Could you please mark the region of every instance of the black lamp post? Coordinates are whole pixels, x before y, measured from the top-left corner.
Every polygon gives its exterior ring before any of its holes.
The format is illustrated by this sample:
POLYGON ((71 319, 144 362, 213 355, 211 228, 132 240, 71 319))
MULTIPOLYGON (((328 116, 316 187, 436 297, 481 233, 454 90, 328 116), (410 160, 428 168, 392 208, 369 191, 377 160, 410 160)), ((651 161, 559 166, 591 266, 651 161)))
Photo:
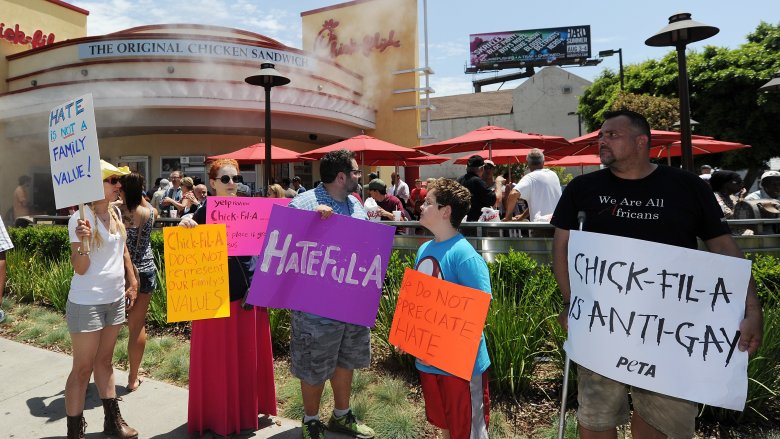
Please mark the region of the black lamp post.
POLYGON ((263 63, 259 74, 245 78, 245 82, 252 85, 265 87, 265 150, 264 171, 266 182, 264 189, 267 196, 267 189, 271 180, 271 171, 272 167, 271 154, 271 88, 288 84, 290 79, 282 75, 275 70, 274 64, 268 63, 263 63))
POLYGON ((572 116, 576 115, 577 116, 578 128, 578 137, 582 136, 582 128, 581 115, 577 112, 568 112, 567 114, 568 116, 572 116))
POLYGON ((770 81, 763 85, 758 89, 761 91, 769 92, 773 92, 777 93, 780 92, 780 71, 778 71, 770 81))
POLYGON ((622 55, 622 48, 614 50, 605 50, 599 52, 599 57, 604 57, 613 56, 616 52, 619 56, 619 69, 620 87, 621 91, 624 90, 624 75, 622 55))
POLYGON ((678 63, 678 85, 680 105, 680 121, 682 156, 682 164, 684 169, 694 173, 691 137, 690 109, 686 52, 686 45, 690 43, 703 40, 713 36, 719 32, 719 28, 692 21, 690 13, 679 13, 669 17, 669 24, 656 34, 645 41, 645 45, 658 47, 667 46, 676 46, 678 63))

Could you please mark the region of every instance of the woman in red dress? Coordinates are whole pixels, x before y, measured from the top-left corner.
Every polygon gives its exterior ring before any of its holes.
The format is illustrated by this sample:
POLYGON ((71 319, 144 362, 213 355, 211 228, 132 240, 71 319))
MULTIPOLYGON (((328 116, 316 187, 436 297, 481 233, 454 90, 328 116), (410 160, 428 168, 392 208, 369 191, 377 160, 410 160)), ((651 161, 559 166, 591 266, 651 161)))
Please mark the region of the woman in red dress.
MULTIPOLYGON (((229 256, 228 260, 230 299, 230 317, 192 321, 189 380, 188 433, 197 432, 201 434, 208 430, 222 436, 238 434, 242 431, 257 430, 259 425, 258 414, 277 415, 270 330, 267 309, 258 307, 242 308, 241 303, 251 283, 256 257, 244 256, 229 256)), ((237 161, 230 159, 221 159, 213 162, 209 170, 210 184, 217 196, 236 196, 237 185, 243 181, 237 161)), ((184 227, 195 227, 206 222, 207 198, 191 219, 182 219, 180 225, 184 227)))

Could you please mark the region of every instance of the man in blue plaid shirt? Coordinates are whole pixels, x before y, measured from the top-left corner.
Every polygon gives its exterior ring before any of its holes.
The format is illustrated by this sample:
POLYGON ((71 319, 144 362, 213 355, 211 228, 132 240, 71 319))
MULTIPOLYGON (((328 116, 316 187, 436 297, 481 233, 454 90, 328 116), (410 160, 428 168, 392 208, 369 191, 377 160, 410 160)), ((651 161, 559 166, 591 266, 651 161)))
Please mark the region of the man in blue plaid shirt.
MULTIPOLYGON (((2 305, 4 288, 5 288, 6 276, 6 252, 14 247, 13 246, 1 217, 0 220, 0 306, 2 305)), ((5 321, 5 313, 0 307, 0 322, 5 321)))
MULTIPOLYGON (((299 311, 292 311, 291 328, 291 372, 300 379, 304 411, 302 430, 304 439, 324 439, 326 428, 332 431, 344 433, 357 438, 372 439, 375 431, 357 420, 350 407, 351 386, 354 369, 369 367, 370 363, 370 335, 369 328, 299 311), (320 402, 325 383, 330 380, 334 397, 334 411, 327 426, 319 418, 320 402)), ((360 202, 351 194, 357 190, 361 173, 352 151, 338 150, 327 154, 320 160, 320 171, 322 183, 313 189, 297 195, 288 206, 295 208, 319 212, 324 221, 334 213, 367 221, 367 214, 360 202)))

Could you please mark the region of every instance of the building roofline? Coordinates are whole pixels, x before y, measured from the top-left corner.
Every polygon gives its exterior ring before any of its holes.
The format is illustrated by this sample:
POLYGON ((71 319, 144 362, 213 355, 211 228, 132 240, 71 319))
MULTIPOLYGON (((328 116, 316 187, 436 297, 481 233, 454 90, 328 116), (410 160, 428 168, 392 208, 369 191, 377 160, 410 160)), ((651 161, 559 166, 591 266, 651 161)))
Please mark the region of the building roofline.
POLYGON ((89 15, 90 13, 88 10, 80 8, 76 6, 61 0, 45 0, 52 4, 66 8, 82 14, 85 15, 89 15))

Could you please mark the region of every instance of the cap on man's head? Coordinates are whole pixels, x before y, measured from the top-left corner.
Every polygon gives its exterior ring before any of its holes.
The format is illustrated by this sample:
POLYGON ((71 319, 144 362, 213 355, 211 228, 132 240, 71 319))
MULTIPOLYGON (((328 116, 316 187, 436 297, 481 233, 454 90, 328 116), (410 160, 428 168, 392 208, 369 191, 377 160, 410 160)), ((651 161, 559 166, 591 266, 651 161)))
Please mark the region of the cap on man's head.
POLYGON ((386 190, 386 184, 380 179, 376 178, 376 179, 371 180, 368 185, 368 190, 386 190))
POLYGON ((495 163, 491 160, 484 160, 484 166, 487 167, 494 168, 496 167, 495 163))
POLYGON ((485 162, 484 158, 479 155, 473 155, 469 157, 467 167, 472 168, 477 168, 485 166, 485 162))
POLYGON ((780 178, 780 172, 771 170, 763 173, 761 177, 761 180, 763 180, 767 178, 780 178))
POLYGON ((294 176, 292 179, 292 181, 301 181, 301 178, 298 176, 294 176))
POLYGON ((705 164, 700 167, 700 169, 710 169, 711 171, 712 167, 709 165, 705 164))

